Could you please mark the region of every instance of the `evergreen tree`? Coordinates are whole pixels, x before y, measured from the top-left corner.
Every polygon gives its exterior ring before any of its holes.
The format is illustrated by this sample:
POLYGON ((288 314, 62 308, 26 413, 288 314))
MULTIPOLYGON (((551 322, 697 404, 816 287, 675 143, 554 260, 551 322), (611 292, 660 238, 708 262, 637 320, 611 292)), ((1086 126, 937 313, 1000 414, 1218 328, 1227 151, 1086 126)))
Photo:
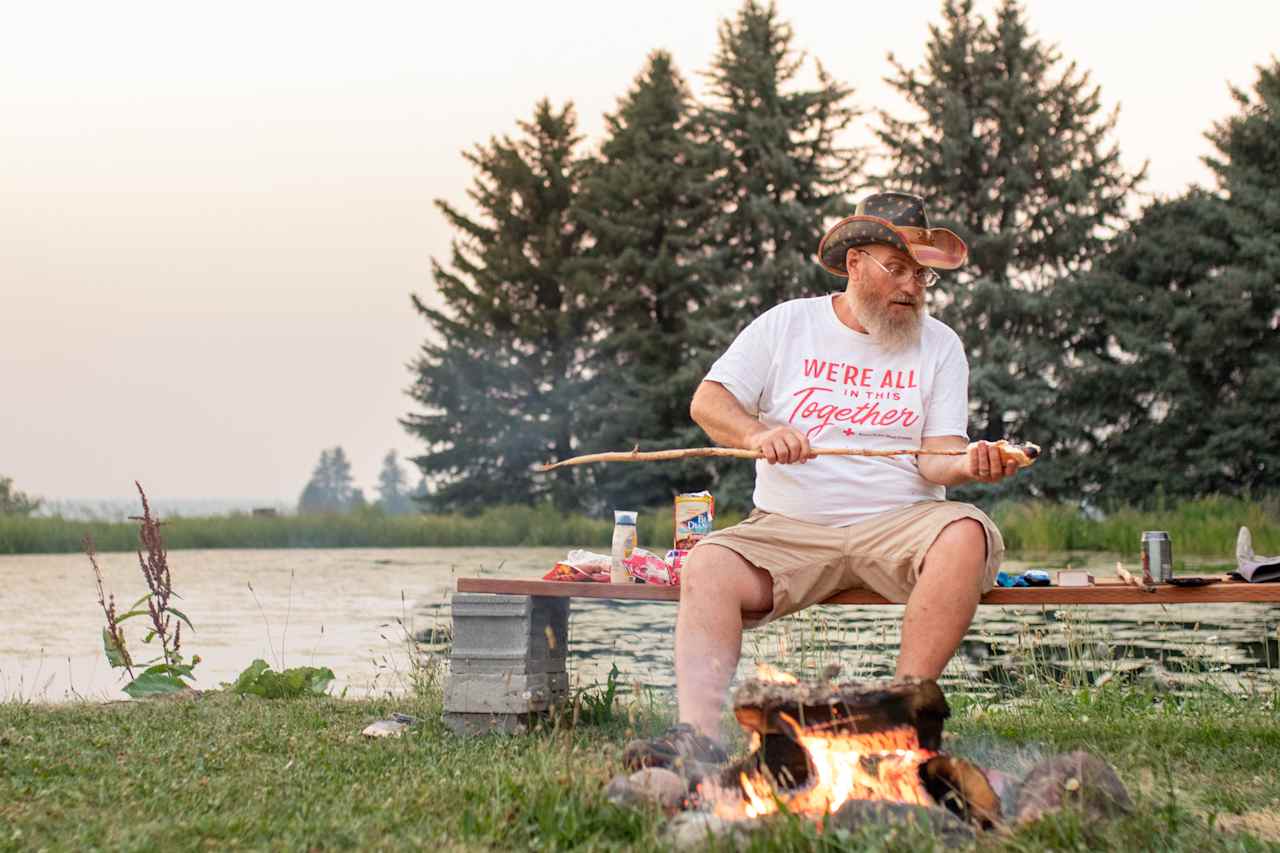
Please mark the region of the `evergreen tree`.
POLYGON ((406 478, 399 461, 397 451, 389 450, 383 460, 379 476, 378 495, 378 506, 386 513, 392 515, 408 514, 413 511, 413 505, 409 495, 405 490, 406 478))
POLYGON ((322 451, 320 459, 301 495, 298 508, 300 513, 342 513, 364 504, 363 494, 354 486, 350 463, 343 449, 339 446, 322 451))
MULTIPOLYGON (((842 285, 815 262, 814 256, 825 225, 851 211, 845 190, 862 165, 861 155, 838 144, 837 138, 858 115, 849 103, 852 90, 833 81, 819 63, 815 63, 817 88, 798 88, 795 82, 807 59, 793 48, 792 28, 779 18, 776 5, 747 0, 733 19, 722 22, 709 79, 708 102, 700 116, 702 130, 718 152, 717 172, 712 188, 717 209, 706 227, 704 241, 708 249, 707 277, 711 298, 693 326, 686 370, 695 383, 750 319, 782 301, 837 290, 842 285)), ((742 505, 750 495, 751 466, 732 462, 717 466, 724 477, 717 486, 717 496, 726 503, 742 505)), ((685 436, 690 443, 706 443, 701 431, 690 427, 685 436)))
POLYGON ((44 501, 39 498, 33 498, 13 487, 13 478, 0 476, 0 515, 30 515, 40 508, 44 501))
POLYGON ((992 440, 1012 436, 1038 442, 1050 452, 1031 477, 1014 478, 998 492, 1033 487, 1047 494, 1060 493, 1064 484, 1055 459, 1080 443, 1083 428, 1072 412, 1052 404, 1067 371, 1063 341, 1071 320, 1060 309, 1073 272, 1086 268, 1102 252, 1106 237, 1125 223, 1124 199, 1144 175, 1126 173, 1111 137, 1116 117, 1102 115, 1098 89, 1082 71, 1032 34, 1020 4, 1002 0, 991 23, 974 13, 972 0, 946 0, 943 24, 931 27, 925 59, 919 68, 908 69, 889 56, 897 74, 888 81, 918 113, 905 119, 883 114, 878 136, 891 156, 885 185, 925 196, 934 223, 955 229, 970 246, 969 263, 930 293, 932 312, 960 334, 970 359, 971 437, 992 440))
MULTIPOLYGON (((598 159, 584 179, 576 212, 589 231, 592 247, 580 266, 594 284, 590 295, 593 345, 587 360, 592 379, 580 409, 580 452, 627 449, 640 443, 646 450, 678 447, 691 426, 687 409, 697 380, 681 370, 690 357, 689 320, 705 303, 706 291, 699 230, 712 211, 708 196, 712 150, 692 133, 693 103, 686 84, 665 52, 655 51, 614 114, 606 116, 607 136, 598 159)), ((613 506, 646 506, 670 500, 673 493, 707 486, 705 464, 610 466, 592 471, 597 483, 591 493, 613 506)))
POLYGON ((1209 135, 1219 154, 1206 159, 1218 178, 1220 193, 1194 189, 1176 200, 1153 203, 1092 275, 1084 276, 1067 307, 1079 330, 1070 344, 1080 360, 1062 403, 1081 414, 1089 428, 1083 453, 1073 457, 1069 480, 1076 490, 1105 499, 1149 504, 1160 496, 1192 498, 1215 493, 1260 493, 1280 487, 1280 433, 1273 427, 1274 414, 1280 407, 1280 250, 1274 238, 1280 223, 1280 63, 1260 70, 1254 97, 1236 90, 1240 113, 1218 124, 1209 135))
POLYGON ((577 401, 583 384, 582 348, 587 330, 586 285, 573 265, 583 251, 583 227, 571 212, 581 165, 573 152, 579 140, 571 105, 558 111, 545 101, 538 103, 531 121, 519 122, 520 136, 496 138, 464 155, 477 172, 469 196, 480 213, 471 217, 442 199, 435 203, 457 232, 449 268, 432 261, 442 308, 433 307, 415 296, 412 302, 431 329, 412 368, 416 376, 409 394, 424 410, 406 415, 401 424, 425 442, 428 451, 412 461, 438 486, 431 500, 438 506, 452 508, 549 498, 564 509, 578 504, 574 467, 546 475, 533 474, 531 465, 572 455, 577 401))

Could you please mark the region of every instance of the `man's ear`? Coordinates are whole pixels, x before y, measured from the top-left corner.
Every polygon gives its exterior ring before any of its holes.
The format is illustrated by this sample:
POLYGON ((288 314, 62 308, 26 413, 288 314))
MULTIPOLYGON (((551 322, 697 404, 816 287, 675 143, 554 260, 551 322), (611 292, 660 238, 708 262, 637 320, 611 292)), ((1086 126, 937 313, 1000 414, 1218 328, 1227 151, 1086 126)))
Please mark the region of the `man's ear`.
POLYGON ((852 277, 852 269, 857 262, 858 264, 858 252, 856 248, 849 248, 846 252, 846 271, 849 276, 852 277))

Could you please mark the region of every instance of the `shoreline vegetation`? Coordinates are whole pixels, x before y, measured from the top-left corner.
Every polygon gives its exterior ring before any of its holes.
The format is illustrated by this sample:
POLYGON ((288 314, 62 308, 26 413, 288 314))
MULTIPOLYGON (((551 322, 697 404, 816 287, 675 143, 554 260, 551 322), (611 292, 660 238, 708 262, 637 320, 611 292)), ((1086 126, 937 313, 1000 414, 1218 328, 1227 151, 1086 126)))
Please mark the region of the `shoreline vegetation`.
MULTIPOLYGON (((171 549, 233 549, 453 547, 577 547, 607 551, 613 522, 584 515, 561 513, 550 507, 501 506, 475 514, 386 515, 373 510, 336 514, 274 516, 170 517, 163 519, 165 541, 171 549)), ((1142 530, 1168 530, 1173 536, 1176 557, 1193 556, 1233 563, 1238 527, 1249 526, 1257 552, 1265 554, 1280 552, 1280 496, 1260 498, 1210 497, 1147 510, 1120 506, 1091 515, 1074 506, 1034 501, 1001 503, 989 509, 1003 533, 1008 552, 1043 553, 1082 551, 1135 553, 1142 530)), ((137 550, 137 523, 78 520, 59 517, 0 516, 0 554, 79 553, 85 533, 91 534, 100 552, 137 550)), ((672 539, 673 521, 669 506, 640 511, 639 538, 644 547, 658 548, 672 539)), ((716 519, 717 529, 738 522, 742 514, 724 511, 716 519)))

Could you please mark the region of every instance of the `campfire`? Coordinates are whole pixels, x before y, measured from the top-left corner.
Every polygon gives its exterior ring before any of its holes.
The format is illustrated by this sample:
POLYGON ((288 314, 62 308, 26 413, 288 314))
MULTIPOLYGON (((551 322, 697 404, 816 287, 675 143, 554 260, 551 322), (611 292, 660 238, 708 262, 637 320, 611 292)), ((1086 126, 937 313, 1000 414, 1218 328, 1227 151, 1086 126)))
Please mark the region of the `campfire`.
POLYGON ((1000 799, 981 770, 971 763, 941 753, 942 726, 950 711, 936 682, 911 679, 874 685, 807 683, 765 665, 753 680, 741 686, 734 696, 734 714, 750 737, 750 754, 701 784, 696 796, 722 819, 758 818, 782 810, 819 819, 853 800, 875 800, 946 809, 975 826, 989 829, 1000 817, 1000 799))
POLYGON ((616 802, 628 804, 659 803, 670 813, 681 812, 671 826, 678 837, 684 826, 695 840, 710 832, 729 832, 760 824, 779 812, 847 826, 869 821, 923 820, 937 831, 970 833, 992 828, 1006 816, 1022 823, 1062 807, 1078 807, 1098 818, 1123 813, 1131 807, 1126 790, 1107 763, 1082 751, 1041 760, 1020 782, 943 751, 943 723, 951 712, 939 686, 933 680, 909 679, 872 683, 835 683, 834 678, 810 683, 765 665, 733 694, 733 713, 748 736, 748 754, 724 766, 686 765, 647 768, 612 780, 608 794, 616 802), (1002 804, 1001 793, 1017 803, 1002 804))

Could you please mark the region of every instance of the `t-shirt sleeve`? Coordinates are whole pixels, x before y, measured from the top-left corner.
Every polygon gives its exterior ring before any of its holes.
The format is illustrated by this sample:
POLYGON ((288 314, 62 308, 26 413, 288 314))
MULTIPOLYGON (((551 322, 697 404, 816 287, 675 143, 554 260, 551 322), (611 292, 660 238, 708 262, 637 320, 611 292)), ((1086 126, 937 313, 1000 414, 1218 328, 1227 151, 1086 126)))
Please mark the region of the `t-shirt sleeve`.
POLYGON ((776 319, 775 312, 766 312, 742 330, 730 346, 711 367, 704 379, 716 382, 724 386, 751 415, 759 415, 761 408, 761 399, 764 394, 773 358, 773 347, 778 340, 772 328, 776 319))
POLYGON ((926 437, 957 436, 968 439, 968 396, 969 366, 959 338, 951 335, 939 356, 939 361, 935 370, 922 436, 926 437))

